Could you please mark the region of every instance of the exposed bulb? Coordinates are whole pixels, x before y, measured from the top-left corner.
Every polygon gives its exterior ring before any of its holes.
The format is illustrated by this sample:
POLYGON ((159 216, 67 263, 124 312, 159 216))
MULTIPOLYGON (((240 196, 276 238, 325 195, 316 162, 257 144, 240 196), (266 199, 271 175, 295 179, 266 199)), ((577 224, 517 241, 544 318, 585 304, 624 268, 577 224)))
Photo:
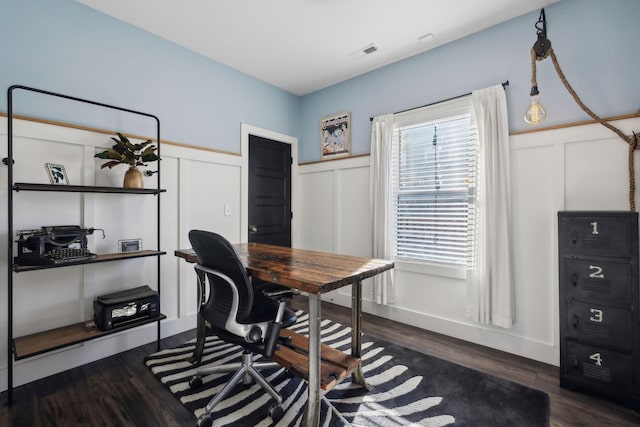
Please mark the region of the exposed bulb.
POLYGON ((528 124, 532 125, 536 125, 544 121, 546 117, 546 111, 539 102, 538 98, 538 94, 533 94, 535 95, 531 95, 531 101, 529 106, 524 116, 524 121, 528 124))

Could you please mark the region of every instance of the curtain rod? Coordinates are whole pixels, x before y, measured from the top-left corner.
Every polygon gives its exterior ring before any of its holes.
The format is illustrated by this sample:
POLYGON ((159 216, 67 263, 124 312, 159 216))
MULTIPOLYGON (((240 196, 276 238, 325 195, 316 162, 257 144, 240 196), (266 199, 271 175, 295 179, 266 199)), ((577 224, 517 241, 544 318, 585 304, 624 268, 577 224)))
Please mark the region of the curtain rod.
MULTIPOLYGON (((470 92, 468 93, 467 93, 456 96, 446 99, 415 107, 407 109, 393 113, 394 114, 398 114, 410 111, 417 109, 426 107, 444 102, 445 102, 457 99, 466 96, 473 94, 470 92)), ((501 83, 503 88, 509 86, 509 82, 508 80, 502 83, 501 83)), ((374 117, 370 117, 370 121, 373 121, 374 117)))

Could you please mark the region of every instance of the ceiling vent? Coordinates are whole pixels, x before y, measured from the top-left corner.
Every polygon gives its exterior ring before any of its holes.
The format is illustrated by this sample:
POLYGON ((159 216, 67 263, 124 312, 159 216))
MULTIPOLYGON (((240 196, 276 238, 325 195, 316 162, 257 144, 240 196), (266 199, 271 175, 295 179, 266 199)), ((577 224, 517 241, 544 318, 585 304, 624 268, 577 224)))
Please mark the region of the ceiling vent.
POLYGON ((370 45, 364 47, 349 54, 349 56, 353 59, 358 59, 364 57, 373 53, 377 51, 379 49, 374 44, 370 44, 370 45))
POLYGON ((377 47, 373 46, 368 47, 362 51, 367 55, 372 53, 376 51, 377 51, 377 47))
POLYGON ((418 38, 418 41, 422 43, 427 43, 431 42, 435 38, 433 34, 431 33, 427 33, 418 38))

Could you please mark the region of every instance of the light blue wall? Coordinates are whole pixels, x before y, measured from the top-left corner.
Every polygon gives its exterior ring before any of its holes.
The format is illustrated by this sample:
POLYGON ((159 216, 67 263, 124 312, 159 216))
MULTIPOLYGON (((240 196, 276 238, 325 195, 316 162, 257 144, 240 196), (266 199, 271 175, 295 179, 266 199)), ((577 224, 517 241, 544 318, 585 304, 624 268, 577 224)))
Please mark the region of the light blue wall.
MULTIPOLYGON (((370 116, 396 111, 444 99, 508 80, 511 85, 506 89, 512 131, 527 129, 521 118, 527 105, 530 80, 529 51, 534 42, 537 11, 452 43, 300 98, 70 0, 0 0, 0 71, 0 88, 23 84, 152 113, 161 118, 163 139, 239 152, 240 122, 299 137, 299 161, 319 160, 319 118, 336 112, 352 111, 353 154, 369 153, 370 116)), ((564 0, 546 8, 549 36, 565 73, 586 104, 602 117, 633 113, 640 107, 640 83, 637 77, 640 61, 637 51, 640 29, 636 19, 640 14, 640 0, 564 0)), ((86 109, 78 112, 65 104, 52 106, 41 98, 35 99, 21 93, 15 103, 16 113, 129 132, 152 133, 152 129, 124 118, 86 109)), ((549 113, 547 125, 568 123, 588 118, 567 94, 548 59, 538 64, 538 78, 542 102, 549 113)), ((0 95, 0 111, 6 111, 6 98, 0 95)))
MULTIPOLYGON (((155 114, 160 118, 162 128, 161 138, 173 141, 236 152, 240 152, 240 122, 246 123, 289 135, 299 134, 300 98, 173 44, 165 40, 70 0, 0 0, 0 85, 3 93, 0 97, 0 111, 7 112, 6 88, 16 83, 155 114)), ((14 93, 14 113, 133 133, 154 134, 153 122, 141 123, 119 115, 113 115, 87 108, 75 109, 66 103, 54 103, 19 90, 14 93)))
MULTIPOLYGON (((319 118, 336 112, 352 111, 352 154, 369 153, 370 137, 370 116, 398 111, 445 99, 508 80, 511 84, 506 90, 511 131, 528 129, 521 117, 528 106, 531 76, 529 52, 536 39, 535 24, 540 13, 536 11, 468 37, 303 97, 299 158, 301 162, 319 160, 319 118)), ((638 43, 640 39, 640 0, 563 0, 546 8, 547 32, 564 73, 585 104, 597 114, 604 117, 634 113, 640 106, 640 91, 638 43)), ((546 107, 548 115, 547 126, 589 119, 574 102, 555 73, 551 58, 537 64, 541 103, 546 107)))

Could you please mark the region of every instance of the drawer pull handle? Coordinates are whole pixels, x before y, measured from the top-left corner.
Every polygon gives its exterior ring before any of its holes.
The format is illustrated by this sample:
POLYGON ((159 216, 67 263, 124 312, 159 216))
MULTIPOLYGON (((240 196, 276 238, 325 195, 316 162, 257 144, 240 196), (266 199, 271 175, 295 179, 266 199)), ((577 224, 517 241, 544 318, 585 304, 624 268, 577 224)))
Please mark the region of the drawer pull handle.
POLYGON ((571 240, 573 244, 576 244, 577 242, 577 232, 574 230, 571 234, 571 240))
POLYGON ((574 328, 577 328, 579 324, 579 320, 578 316, 574 314, 573 316, 573 320, 572 324, 574 328))
POLYGON ((577 286, 578 280, 578 278, 577 273, 574 272, 571 276, 571 282, 574 287, 577 286))

